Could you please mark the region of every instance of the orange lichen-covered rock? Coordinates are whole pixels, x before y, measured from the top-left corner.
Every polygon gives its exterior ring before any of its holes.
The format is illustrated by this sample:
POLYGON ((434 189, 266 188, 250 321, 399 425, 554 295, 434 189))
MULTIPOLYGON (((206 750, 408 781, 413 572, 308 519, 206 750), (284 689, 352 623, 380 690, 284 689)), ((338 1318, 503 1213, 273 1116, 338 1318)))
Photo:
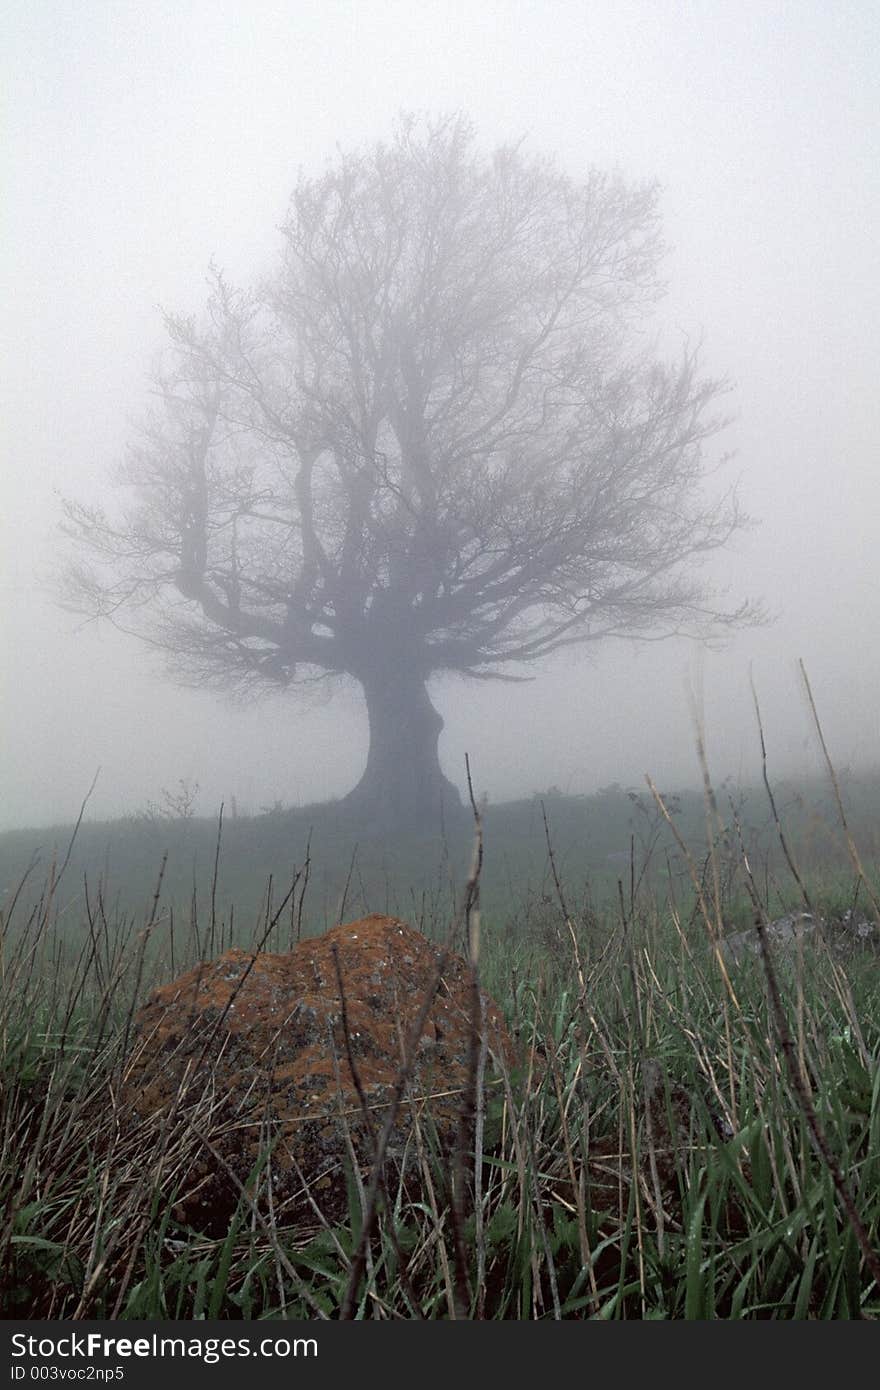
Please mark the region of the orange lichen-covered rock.
MULTIPOLYGON (((127 1070, 121 1114, 154 1125, 180 1217, 203 1229, 216 1229, 227 1220, 244 1187, 278 1219, 311 1210, 308 1193, 329 1218, 341 1217, 348 1206, 344 1166, 352 1152, 362 1172, 368 1170, 425 996, 434 991, 414 1052, 388 1155, 393 1173, 416 1170, 413 1117, 419 1115, 426 1141, 433 1125, 442 1142, 454 1141, 469 1073, 473 995, 467 963, 453 954, 438 980, 439 949, 404 921, 373 914, 303 942, 288 954, 252 953, 234 948, 156 991, 136 1016, 137 1042, 127 1070)), ((481 1009, 490 1057, 510 1057, 510 1042, 497 1007, 484 994, 481 1009)))

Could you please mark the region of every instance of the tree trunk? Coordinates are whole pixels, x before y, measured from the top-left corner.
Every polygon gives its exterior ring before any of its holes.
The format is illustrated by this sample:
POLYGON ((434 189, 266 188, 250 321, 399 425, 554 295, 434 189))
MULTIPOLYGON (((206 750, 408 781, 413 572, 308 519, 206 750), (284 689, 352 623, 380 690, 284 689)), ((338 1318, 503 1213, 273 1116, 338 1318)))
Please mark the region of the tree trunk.
POLYGON ((443 775, 438 758, 438 743, 443 721, 431 702, 422 677, 408 673, 403 663, 389 663, 389 667, 362 679, 368 711, 370 737, 367 767, 359 783, 345 799, 342 805, 370 818, 371 823, 394 827, 413 826, 439 828, 442 816, 456 813, 462 805, 458 789, 443 775))

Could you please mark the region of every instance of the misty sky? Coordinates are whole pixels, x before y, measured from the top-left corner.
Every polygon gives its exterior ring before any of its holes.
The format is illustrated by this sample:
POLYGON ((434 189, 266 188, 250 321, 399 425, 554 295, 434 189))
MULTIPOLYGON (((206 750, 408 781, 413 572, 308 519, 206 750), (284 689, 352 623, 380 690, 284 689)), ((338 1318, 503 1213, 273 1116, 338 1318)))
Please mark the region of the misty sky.
POLYGON ((198 809, 209 816, 235 795, 239 810, 343 795, 361 774, 368 731, 356 691, 310 706, 289 693, 247 708, 168 685, 154 656, 115 629, 86 624, 55 606, 48 582, 60 549, 60 496, 99 499, 146 400, 147 374, 162 343, 161 309, 199 310, 211 260, 242 281, 271 266, 281 244, 277 231, 299 169, 318 173, 340 146, 387 137, 398 109, 468 112, 485 146, 523 135, 530 150, 552 152, 575 178, 594 164, 661 181, 670 291, 661 311, 668 343, 703 334, 705 368, 730 379, 730 424, 710 455, 733 454, 711 486, 739 479, 745 507, 762 524, 738 537, 714 572, 734 597, 763 597, 777 621, 706 655, 689 643, 599 647, 544 667, 534 682, 517 687, 439 683, 432 689, 446 724, 440 751, 447 775, 462 784, 465 750, 492 801, 549 787, 588 792, 608 782, 694 784, 697 775, 687 683, 701 695, 714 774, 752 778, 759 755, 748 681, 750 663, 763 705, 772 771, 815 770, 819 762, 795 667, 803 656, 838 766, 880 764, 880 480, 880 273, 879 5, 841 0, 679 0, 249 0, 75 0, 7 0, 0 29, 4 89, 2 479, 0 580, 4 657, 0 679, 0 827, 70 820, 100 765, 91 816, 138 809, 183 778, 201 785, 198 809))

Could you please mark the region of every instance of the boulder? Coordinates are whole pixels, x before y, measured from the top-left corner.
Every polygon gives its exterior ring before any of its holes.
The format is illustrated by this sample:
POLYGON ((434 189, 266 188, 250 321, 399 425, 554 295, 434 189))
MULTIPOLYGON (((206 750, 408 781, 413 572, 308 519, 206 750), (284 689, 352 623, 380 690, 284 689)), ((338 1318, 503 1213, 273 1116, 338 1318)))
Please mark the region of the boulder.
MULTIPOLYGON (((766 928, 769 943, 784 953, 807 943, 824 942, 838 954, 846 955, 859 948, 868 949, 880 945, 880 926, 862 917, 857 917, 850 908, 838 919, 827 920, 805 912, 792 912, 769 923, 766 928)), ((760 955, 760 947, 757 931, 753 928, 746 931, 726 935, 721 944, 722 955, 729 964, 739 964, 750 957, 760 955)))
MULTIPOLYGON (((202 1230, 223 1229, 245 1186, 264 1211, 269 1200, 276 1221, 316 1215, 308 1194, 330 1220, 344 1217, 348 1208, 346 1168, 367 1173, 401 1068, 404 1051, 427 993, 434 990, 387 1153, 391 1180, 419 1172, 413 1120, 419 1116, 423 1142, 455 1143, 469 1069, 472 996, 468 963, 454 955, 437 982, 438 948, 402 920, 374 914, 302 942, 288 954, 255 953, 233 948, 157 990, 135 1017, 136 1042, 122 1090, 121 1121, 153 1126, 164 1153, 177 1217, 202 1230)), ((482 1012, 490 1059, 512 1060, 511 1042, 496 1004, 483 994, 482 1012)))
MULTIPOLYGON (((790 947, 809 937, 816 931, 817 920, 808 912, 792 912, 769 923, 766 927, 767 940, 774 946, 790 947)), ((760 943, 757 930, 753 928, 726 936, 721 943, 722 954, 728 963, 738 964, 752 955, 760 955, 760 943)))

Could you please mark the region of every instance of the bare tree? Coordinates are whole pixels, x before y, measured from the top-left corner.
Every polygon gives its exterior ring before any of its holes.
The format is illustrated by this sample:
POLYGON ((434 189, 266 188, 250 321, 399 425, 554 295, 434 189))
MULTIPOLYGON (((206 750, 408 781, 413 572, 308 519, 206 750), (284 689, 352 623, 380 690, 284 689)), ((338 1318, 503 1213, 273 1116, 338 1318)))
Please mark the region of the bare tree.
POLYGON ((68 578, 68 601, 96 616, 134 613, 136 630, 164 650, 178 679, 244 688, 348 676, 364 688, 371 733, 366 771, 347 801, 389 821, 422 816, 460 798, 439 767, 440 720, 426 688, 435 673, 507 679, 558 649, 607 637, 714 632, 757 616, 749 604, 725 610, 689 563, 722 545, 744 521, 732 492, 710 501, 703 495, 704 443, 722 424, 713 412, 723 384, 702 377, 692 349, 671 365, 659 362, 646 337, 649 308, 660 294, 657 190, 597 171, 578 182, 516 145, 481 156, 468 121, 458 117, 430 122, 401 119, 391 143, 344 155, 321 177, 299 179, 284 228, 281 269, 253 290, 236 290, 215 270, 205 318, 168 317, 169 359, 155 380, 159 403, 123 466, 133 500, 122 516, 68 503, 67 528, 81 541, 87 558, 68 578))

